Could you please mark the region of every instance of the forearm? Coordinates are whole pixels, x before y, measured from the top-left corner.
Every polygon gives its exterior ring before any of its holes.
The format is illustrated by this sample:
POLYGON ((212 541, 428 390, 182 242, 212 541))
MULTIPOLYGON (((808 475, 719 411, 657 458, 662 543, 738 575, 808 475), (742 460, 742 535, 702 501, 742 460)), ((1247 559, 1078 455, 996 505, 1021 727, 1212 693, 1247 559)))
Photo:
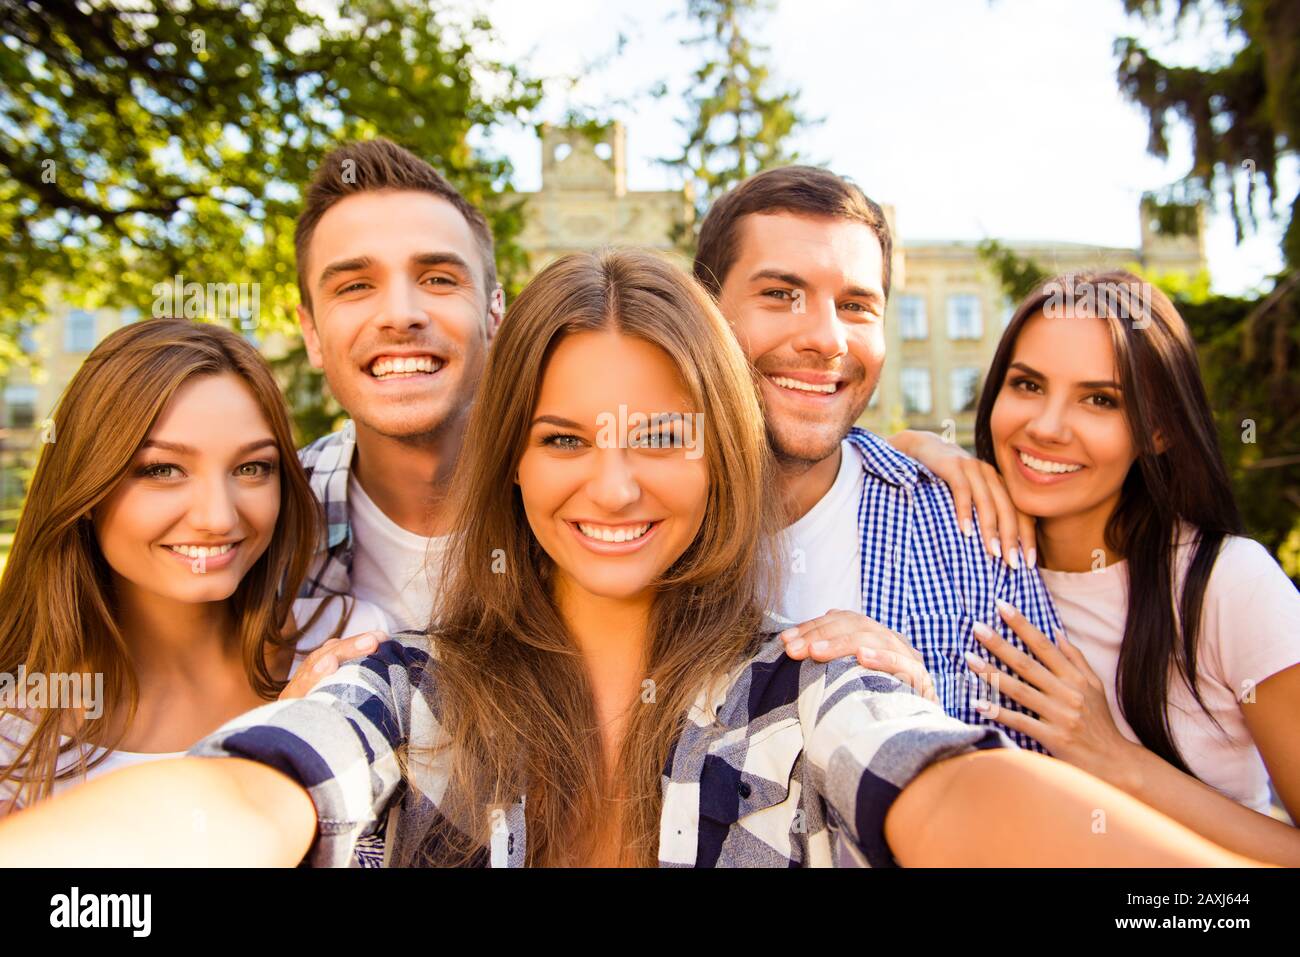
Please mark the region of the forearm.
POLYGON ((307 791, 286 776, 267 766, 241 759, 185 758, 150 762, 106 774, 0 821, 0 866, 295 866, 310 848, 316 829, 316 814, 307 791))
POLYGON ((1094 867, 1167 867, 1248 866, 1256 862, 1221 848, 1122 791, 1066 763, 1024 751, 1001 750, 968 754, 933 765, 906 787, 886 819, 886 838, 897 860, 907 866, 1094 867))
POLYGON ((1136 745, 1113 781, 1133 796, 1224 848, 1260 861, 1294 867, 1300 866, 1300 830, 1243 805, 1192 776, 1184 773, 1145 748, 1136 745))

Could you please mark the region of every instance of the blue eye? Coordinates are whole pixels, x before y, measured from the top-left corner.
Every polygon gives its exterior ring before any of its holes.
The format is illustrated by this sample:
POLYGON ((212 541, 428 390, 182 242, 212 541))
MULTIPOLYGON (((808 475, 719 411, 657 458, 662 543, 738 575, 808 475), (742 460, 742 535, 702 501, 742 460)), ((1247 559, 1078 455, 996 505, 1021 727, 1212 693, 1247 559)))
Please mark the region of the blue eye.
POLYGON ((547 436, 541 440, 543 445, 562 450, 575 450, 581 447, 583 440, 579 437, 571 434, 563 433, 558 433, 547 436))

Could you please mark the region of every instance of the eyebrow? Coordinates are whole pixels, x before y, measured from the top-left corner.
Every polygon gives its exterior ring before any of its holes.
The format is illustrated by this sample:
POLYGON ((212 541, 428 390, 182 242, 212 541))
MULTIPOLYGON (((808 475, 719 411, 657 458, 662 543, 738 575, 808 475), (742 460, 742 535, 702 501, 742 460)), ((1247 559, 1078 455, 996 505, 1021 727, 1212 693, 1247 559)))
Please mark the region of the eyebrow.
POLYGON ((565 428, 582 429, 582 426, 577 422, 557 416, 548 414, 536 417, 531 424, 530 428, 540 424, 549 424, 565 428))
MULTIPOLYGON (((1105 388, 1117 391, 1122 391, 1122 386, 1118 383, 1111 380, 1089 380, 1076 383, 1077 386, 1085 388, 1105 388)), ((1027 374, 1040 379, 1046 379, 1047 377, 1027 364, 1018 361, 1011 363, 1010 368, 1017 369, 1027 374)))
MULTIPOLYGON (((443 265, 452 266, 461 270, 472 279, 473 272, 466 260, 458 254, 450 252, 430 252, 413 254, 408 261, 413 265, 428 267, 443 265)), ((338 275, 362 270, 373 267, 375 263, 374 257, 363 256, 333 262, 324 268, 317 283, 318 288, 322 287, 331 279, 338 275)))
MULTIPOLYGON (((170 451, 180 454, 193 455, 198 454, 196 449, 188 445, 153 439, 148 439, 141 445, 141 449, 152 448, 170 451)), ((269 446, 274 447, 278 446, 274 438, 265 438, 247 443, 235 451, 238 456, 269 446)))
MULTIPOLYGON (((751 275, 748 281, 753 282, 764 279, 779 281, 800 288, 806 288, 808 284, 803 278, 796 274, 776 269, 761 269, 751 275)), ((850 285, 842 293, 848 297, 864 299, 879 302, 884 300, 882 292, 866 288, 859 285, 850 285)))

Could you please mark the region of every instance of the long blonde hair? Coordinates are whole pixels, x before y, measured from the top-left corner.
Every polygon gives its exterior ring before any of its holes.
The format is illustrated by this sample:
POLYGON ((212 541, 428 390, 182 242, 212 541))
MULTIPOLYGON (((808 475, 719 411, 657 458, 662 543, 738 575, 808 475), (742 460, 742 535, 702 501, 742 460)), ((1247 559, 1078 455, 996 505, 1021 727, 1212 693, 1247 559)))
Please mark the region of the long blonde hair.
POLYGON ((451 498, 459 507, 443 571, 439 613, 430 630, 437 649, 436 677, 450 778, 422 863, 464 864, 485 852, 491 808, 526 798, 528 864, 569 864, 597 821, 620 820, 624 864, 653 865, 657 856, 662 772, 690 705, 707 683, 745 660, 761 632, 762 602, 776 585, 770 548, 782 522, 754 373, 711 298, 684 272, 647 252, 612 250, 563 257, 534 278, 510 310, 493 345, 468 428, 451 498), (704 453, 709 477, 706 511, 697 537, 658 581, 649 623, 648 671, 655 702, 633 708, 612 775, 608 775, 589 682, 577 646, 557 611, 550 586, 553 563, 532 534, 514 478, 523 452, 548 356, 566 335, 606 329, 654 343, 671 358, 692 401, 705 415, 704 453))
POLYGON ((91 521, 91 511, 111 494, 126 475, 139 448, 178 389, 195 377, 228 373, 238 376, 254 395, 277 443, 280 462, 280 509, 271 542, 229 599, 250 686, 263 698, 272 699, 284 685, 270 674, 266 656, 274 649, 292 645, 323 609, 291 635, 281 633, 318 541, 321 511, 296 455, 286 406, 266 361, 240 336, 217 325, 178 319, 151 319, 116 330, 93 350, 71 380, 54 415, 53 442, 43 445, 0 584, 0 673, 54 674, 103 673, 104 697, 102 716, 82 721, 61 747, 60 709, 44 709, 26 740, 10 742, 18 752, 13 764, 0 764, 0 784, 15 782, 14 802, 29 804, 51 792, 55 779, 94 768, 118 745, 138 706, 138 686, 119 627, 113 583, 91 521), (84 759, 60 771, 60 755, 72 750, 84 759), (86 764, 86 747, 103 747, 106 752, 86 764), (126 720, 113 722, 121 706, 126 708, 126 720))

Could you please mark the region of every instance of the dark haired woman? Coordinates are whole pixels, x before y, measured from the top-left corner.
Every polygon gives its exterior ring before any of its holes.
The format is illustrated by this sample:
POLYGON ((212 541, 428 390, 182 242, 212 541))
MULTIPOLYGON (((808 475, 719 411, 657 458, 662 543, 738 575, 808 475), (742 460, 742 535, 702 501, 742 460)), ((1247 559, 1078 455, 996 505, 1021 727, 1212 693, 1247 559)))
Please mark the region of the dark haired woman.
POLYGON ((1054 754, 1116 785, 1223 846, 1258 859, 1300 866, 1300 831, 1269 816, 1269 778, 1293 820, 1300 816, 1300 593, 1264 548, 1243 535, 1190 334, 1168 297, 1131 273, 1066 275, 1046 281, 1022 302, 1006 328, 986 380, 975 423, 979 462, 959 462, 954 446, 919 432, 903 436, 902 447, 957 487, 1003 482, 1015 508, 1036 521, 1038 566, 1069 635, 1054 645, 1009 608, 1002 614, 1036 656, 1021 655, 981 625, 975 637, 1013 673, 973 655, 970 666, 1038 717, 1002 710, 997 720, 1032 736, 1054 754))

